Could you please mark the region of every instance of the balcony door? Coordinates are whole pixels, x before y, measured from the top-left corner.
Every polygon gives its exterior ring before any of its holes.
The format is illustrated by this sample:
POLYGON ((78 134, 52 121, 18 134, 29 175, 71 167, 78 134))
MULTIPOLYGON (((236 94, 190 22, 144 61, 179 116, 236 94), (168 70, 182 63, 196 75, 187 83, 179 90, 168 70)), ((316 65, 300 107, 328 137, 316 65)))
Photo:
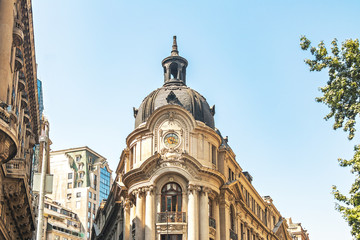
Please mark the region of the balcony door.
POLYGON ((172 182, 173 183, 168 183, 162 188, 161 195, 161 212, 181 212, 182 210, 182 190, 180 186, 176 183, 172 182))

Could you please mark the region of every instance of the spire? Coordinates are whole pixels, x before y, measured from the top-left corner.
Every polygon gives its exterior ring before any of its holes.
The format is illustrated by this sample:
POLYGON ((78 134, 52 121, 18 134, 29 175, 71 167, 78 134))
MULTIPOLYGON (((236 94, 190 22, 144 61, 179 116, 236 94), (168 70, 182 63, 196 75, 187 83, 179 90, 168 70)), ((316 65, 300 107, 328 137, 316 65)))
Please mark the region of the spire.
POLYGON ((171 56, 179 56, 179 54, 177 44, 176 36, 173 36, 173 43, 172 47, 171 56))

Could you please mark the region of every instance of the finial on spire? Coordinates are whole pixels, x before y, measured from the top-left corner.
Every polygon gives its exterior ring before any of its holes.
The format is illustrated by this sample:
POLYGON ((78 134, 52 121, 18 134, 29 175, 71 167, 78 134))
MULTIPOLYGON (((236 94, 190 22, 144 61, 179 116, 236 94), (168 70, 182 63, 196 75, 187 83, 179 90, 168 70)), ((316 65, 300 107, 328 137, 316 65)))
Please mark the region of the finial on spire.
POLYGON ((171 56, 179 56, 178 48, 177 47, 177 43, 176 36, 173 36, 173 44, 171 54, 171 56))

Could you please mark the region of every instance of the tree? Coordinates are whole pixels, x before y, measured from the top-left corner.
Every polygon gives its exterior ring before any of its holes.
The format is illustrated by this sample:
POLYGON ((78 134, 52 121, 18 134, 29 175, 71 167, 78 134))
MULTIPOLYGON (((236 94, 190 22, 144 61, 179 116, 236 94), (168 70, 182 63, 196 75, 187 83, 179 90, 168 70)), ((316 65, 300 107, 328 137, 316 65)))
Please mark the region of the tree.
MULTIPOLYGON (((310 67, 310 71, 321 71, 324 69, 328 69, 329 80, 325 86, 320 88, 323 96, 316 98, 316 101, 323 103, 330 108, 330 113, 323 117, 327 120, 334 118, 335 121, 333 127, 334 130, 341 128, 348 133, 348 140, 354 139, 356 128, 356 120, 360 112, 360 52, 358 39, 354 40, 350 39, 343 42, 340 49, 336 38, 331 43, 331 55, 321 40, 317 47, 312 47, 310 41, 303 35, 300 40, 300 45, 303 50, 309 50, 314 58, 313 60, 305 59, 305 63, 310 67)), ((343 194, 334 185, 332 192, 336 200, 340 202, 336 204, 336 209, 340 212, 351 228, 351 233, 356 239, 360 240, 360 144, 354 147, 355 152, 352 160, 338 159, 340 167, 351 167, 351 173, 355 175, 355 182, 353 183, 348 196, 343 194)))

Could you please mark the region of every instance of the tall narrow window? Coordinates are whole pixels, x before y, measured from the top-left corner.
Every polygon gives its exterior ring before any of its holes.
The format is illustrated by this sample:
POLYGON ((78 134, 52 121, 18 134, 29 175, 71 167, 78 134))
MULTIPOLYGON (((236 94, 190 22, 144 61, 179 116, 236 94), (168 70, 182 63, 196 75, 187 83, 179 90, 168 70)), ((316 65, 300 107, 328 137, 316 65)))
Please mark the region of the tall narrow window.
POLYGON ((182 190, 180 186, 176 183, 168 183, 162 188, 161 195, 161 211, 164 212, 181 212, 182 210, 182 190))
POLYGON ((212 217, 213 217, 213 203, 211 199, 210 198, 208 199, 209 205, 209 216, 212 217))
POLYGON ((235 213, 234 208, 231 204, 230 211, 230 226, 233 231, 235 231, 235 213))
POLYGON ((216 147, 212 145, 212 162, 215 166, 216 164, 216 155, 217 155, 216 151, 216 147))

